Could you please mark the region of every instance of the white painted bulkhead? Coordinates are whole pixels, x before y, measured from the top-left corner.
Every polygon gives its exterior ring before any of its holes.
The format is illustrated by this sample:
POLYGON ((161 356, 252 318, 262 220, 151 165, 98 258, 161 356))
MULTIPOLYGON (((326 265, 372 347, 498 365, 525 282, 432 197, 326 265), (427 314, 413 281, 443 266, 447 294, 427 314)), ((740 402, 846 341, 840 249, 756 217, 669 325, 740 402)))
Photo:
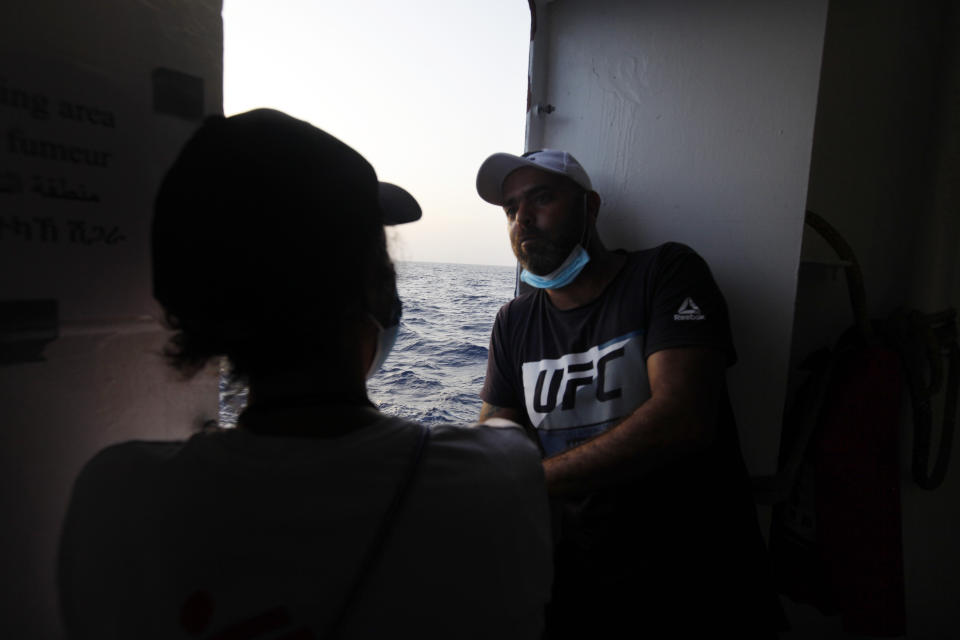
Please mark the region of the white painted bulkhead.
POLYGON ((0 275, 0 431, 0 637, 15 639, 61 638, 55 582, 59 533, 72 483, 83 464, 101 447, 127 439, 180 439, 217 414, 217 379, 211 374, 184 384, 165 364, 160 354, 167 337, 151 293, 149 231, 153 200, 163 173, 204 114, 221 112, 222 36, 220 0, 82 1, 18 0, 5 3, 0 29, 0 275))

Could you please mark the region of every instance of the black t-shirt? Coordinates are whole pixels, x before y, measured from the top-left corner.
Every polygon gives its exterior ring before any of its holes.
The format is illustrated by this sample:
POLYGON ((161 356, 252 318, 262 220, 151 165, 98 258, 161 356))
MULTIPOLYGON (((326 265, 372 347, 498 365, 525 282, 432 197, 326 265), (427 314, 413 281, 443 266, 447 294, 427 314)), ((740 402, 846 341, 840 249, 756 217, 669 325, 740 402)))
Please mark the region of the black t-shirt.
POLYGON ((671 242, 654 249, 629 254, 625 265, 601 296, 590 304, 570 310, 556 310, 545 291, 534 291, 514 299, 500 310, 492 333, 486 379, 480 396, 491 405, 521 409, 529 423, 536 428, 547 456, 554 455, 612 427, 651 396, 645 361, 654 352, 671 347, 704 346, 726 351, 729 365, 735 362, 726 305, 703 259, 687 247, 671 242))
MULTIPOLYGON (((671 242, 656 248, 627 254, 625 265, 598 299, 582 307, 563 311, 554 307, 543 289, 520 295, 500 309, 493 327, 482 399, 495 406, 518 409, 537 432, 545 454, 551 457, 616 425, 651 396, 645 360, 662 349, 699 346, 725 351, 729 365, 736 361, 725 302, 704 260, 687 246, 671 242)), ((759 623, 773 609, 762 542, 729 402, 725 392, 718 417, 718 438, 711 447, 622 486, 563 502, 560 509, 556 600, 583 601, 598 593, 629 593, 647 600, 664 615, 680 601, 704 610, 709 603, 716 616, 734 616, 750 608, 759 623)))

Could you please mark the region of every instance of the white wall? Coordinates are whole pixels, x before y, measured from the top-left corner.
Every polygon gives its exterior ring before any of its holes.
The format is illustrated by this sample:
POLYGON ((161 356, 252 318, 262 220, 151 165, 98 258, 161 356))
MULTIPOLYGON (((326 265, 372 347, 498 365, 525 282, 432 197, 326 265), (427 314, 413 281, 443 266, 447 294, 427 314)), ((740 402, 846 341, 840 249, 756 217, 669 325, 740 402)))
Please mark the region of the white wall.
POLYGON ((0 328, 0 513, 4 514, 0 535, 0 636, 7 638, 54 638, 60 635, 54 582, 59 531, 71 483, 83 463, 103 445, 132 438, 162 439, 186 436, 202 419, 217 417, 216 377, 207 375, 187 385, 167 370, 159 355, 167 336, 157 322, 158 312, 150 293, 148 232, 153 198, 163 172, 203 114, 221 112, 222 37, 219 0, 153 0, 146 2, 16 0, 5 3, 0 37, 0 304, 21 299, 56 300, 59 307, 57 336, 42 353, 43 361, 19 362, 10 355, 30 328, 13 329, 14 310, 4 306, 0 328), (186 99, 155 105, 155 71, 158 66, 195 77, 160 92, 183 91, 186 99), (88 165, 83 159, 89 151, 108 154, 105 166, 88 165))
POLYGON ((736 2, 599 0, 591 2, 559 0, 538 5, 538 26, 531 65, 534 103, 549 103, 557 109, 550 115, 530 117, 527 146, 569 149, 585 166, 604 200, 598 227, 607 247, 642 248, 673 240, 689 244, 707 259, 729 303, 740 362, 728 374, 745 457, 753 474, 772 473, 775 469, 787 371, 795 292, 827 1, 741 0, 736 2))

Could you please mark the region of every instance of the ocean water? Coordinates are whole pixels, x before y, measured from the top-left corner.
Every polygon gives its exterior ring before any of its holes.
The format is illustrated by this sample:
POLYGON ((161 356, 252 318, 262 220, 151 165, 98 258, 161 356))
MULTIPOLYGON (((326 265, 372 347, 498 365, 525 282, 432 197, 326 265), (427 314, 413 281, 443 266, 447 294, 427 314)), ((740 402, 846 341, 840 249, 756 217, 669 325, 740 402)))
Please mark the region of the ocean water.
MULTIPOLYGON (((383 367, 368 383, 368 396, 383 412, 427 423, 468 423, 476 420, 481 404, 478 394, 484 379, 490 331, 498 308, 512 298, 515 284, 515 267, 433 263, 397 262, 398 290, 403 303, 403 315, 395 346, 383 367)), ((220 421, 222 425, 233 425, 246 400, 246 389, 228 383, 226 376, 222 375, 220 390, 220 421)))

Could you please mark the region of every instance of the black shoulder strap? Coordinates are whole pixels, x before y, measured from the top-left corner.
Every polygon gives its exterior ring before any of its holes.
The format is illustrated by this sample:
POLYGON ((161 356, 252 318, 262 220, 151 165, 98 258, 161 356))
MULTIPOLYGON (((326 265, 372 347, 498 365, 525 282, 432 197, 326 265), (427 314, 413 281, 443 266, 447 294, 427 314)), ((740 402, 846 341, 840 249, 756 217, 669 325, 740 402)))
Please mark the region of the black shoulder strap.
POLYGON ((364 555, 353 583, 339 612, 321 638, 329 639, 336 638, 339 634, 342 626, 367 580, 380 561, 384 545, 403 504, 418 470, 430 435, 430 429, 423 425, 418 425, 420 430, 413 454, 403 477, 398 485, 392 500, 371 542, 364 555))

